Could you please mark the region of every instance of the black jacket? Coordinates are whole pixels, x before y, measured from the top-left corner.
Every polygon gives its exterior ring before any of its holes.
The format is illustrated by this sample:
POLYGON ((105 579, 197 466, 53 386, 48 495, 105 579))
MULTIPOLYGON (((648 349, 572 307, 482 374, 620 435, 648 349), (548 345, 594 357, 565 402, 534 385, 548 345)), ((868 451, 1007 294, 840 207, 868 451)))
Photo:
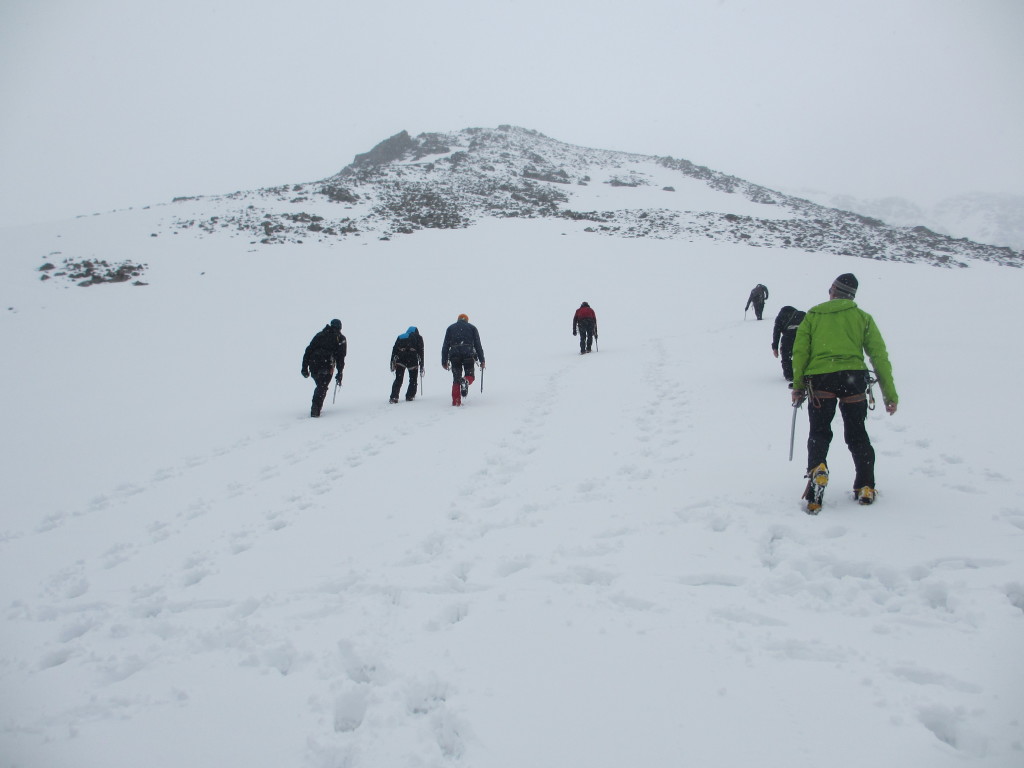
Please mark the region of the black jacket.
POLYGON ((759 304, 762 305, 768 300, 769 296, 768 289, 763 284, 759 284, 751 290, 745 309, 749 309, 752 303, 756 306, 759 304))
POLYGON ((399 336, 394 343, 391 358, 391 364, 411 368, 422 366, 424 357, 424 340, 417 330, 411 328, 407 333, 399 336))
POLYGON ((442 347, 442 365, 448 364, 451 359, 475 356, 482 365, 485 361, 484 354, 478 330, 475 326, 464 320, 459 320, 447 328, 442 347))
POLYGON ((798 310, 791 306, 784 306, 777 315, 774 323, 772 343, 772 349, 776 352, 779 348, 779 342, 781 337, 785 335, 791 338, 795 336, 798 327, 804 318, 805 312, 798 310))
POLYGON ((324 373, 335 367, 339 373, 343 370, 347 351, 347 339, 341 332, 328 325, 315 335, 305 350, 302 362, 302 372, 310 371, 317 373, 324 373))

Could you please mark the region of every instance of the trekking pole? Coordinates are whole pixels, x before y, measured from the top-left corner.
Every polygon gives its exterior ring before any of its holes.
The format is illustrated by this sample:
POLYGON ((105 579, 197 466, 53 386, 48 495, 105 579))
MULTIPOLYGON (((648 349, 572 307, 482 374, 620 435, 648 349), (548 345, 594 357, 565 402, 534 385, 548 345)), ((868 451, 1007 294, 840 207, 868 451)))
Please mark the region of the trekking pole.
POLYGON ((480 371, 480 391, 482 395, 484 389, 483 384, 485 367, 481 366, 480 371))
POLYGON ((336 396, 338 387, 338 384, 336 380, 335 383, 332 399, 332 404, 334 404, 336 400, 336 396))

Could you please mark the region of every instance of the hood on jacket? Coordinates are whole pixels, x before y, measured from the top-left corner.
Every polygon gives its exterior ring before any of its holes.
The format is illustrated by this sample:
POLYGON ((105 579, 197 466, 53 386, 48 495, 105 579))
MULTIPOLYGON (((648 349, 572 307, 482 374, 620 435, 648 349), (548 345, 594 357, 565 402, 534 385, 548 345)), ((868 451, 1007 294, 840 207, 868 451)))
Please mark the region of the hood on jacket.
POLYGON ((851 309, 856 309, 857 305, 853 299, 833 299, 815 306, 808 311, 819 314, 832 314, 851 309))

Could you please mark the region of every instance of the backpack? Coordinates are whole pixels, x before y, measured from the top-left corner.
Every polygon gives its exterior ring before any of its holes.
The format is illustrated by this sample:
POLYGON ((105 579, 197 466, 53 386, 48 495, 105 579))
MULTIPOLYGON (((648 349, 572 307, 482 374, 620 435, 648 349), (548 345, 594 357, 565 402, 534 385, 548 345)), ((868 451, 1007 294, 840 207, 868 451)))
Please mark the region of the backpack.
POLYGON ((340 340, 333 329, 327 328, 315 335, 309 346, 309 361, 310 367, 319 370, 324 370, 333 366, 335 362, 335 356, 339 346, 340 340))
POLYGON ((420 347, 422 343, 422 337, 417 333, 407 335, 405 338, 399 337, 396 341, 394 349, 394 354, 396 361, 407 367, 414 367, 420 363, 420 347))

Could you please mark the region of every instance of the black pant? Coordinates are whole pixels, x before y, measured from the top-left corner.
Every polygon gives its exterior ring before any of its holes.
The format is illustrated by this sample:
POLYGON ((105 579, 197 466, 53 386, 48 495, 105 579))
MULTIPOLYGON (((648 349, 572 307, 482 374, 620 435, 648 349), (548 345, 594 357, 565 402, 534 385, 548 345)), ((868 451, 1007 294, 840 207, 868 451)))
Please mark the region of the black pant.
POLYGON ((333 371, 333 367, 325 370, 312 371, 311 375, 316 385, 312 400, 311 415, 316 416, 320 415, 332 377, 333 371))
POLYGON ((812 469, 821 463, 825 463, 833 435, 831 425, 838 404, 844 423, 844 438, 853 458, 856 473, 853 488, 859 488, 864 486, 875 487, 874 467, 875 455, 865 425, 868 409, 867 399, 849 403, 840 402, 840 398, 864 394, 868 389, 869 373, 860 369, 810 376, 813 391, 832 393, 837 397, 812 397, 809 403, 808 469, 812 469))
POLYGON ((578 329, 581 353, 591 351, 595 330, 593 324, 582 322, 578 322, 578 329))
MULTIPOLYGON (((399 362, 395 362, 395 378, 391 393, 391 399, 397 399, 403 383, 406 366, 399 362)), ((409 373, 409 383, 406 394, 406 399, 413 399, 417 393, 418 381, 418 365, 411 365, 408 367, 409 373)))
POLYGON ((458 356, 454 355, 450 357, 449 361, 454 383, 460 383, 462 378, 475 377, 475 355, 458 356))
POLYGON ((791 382, 793 379, 793 372, 792 363, 793 349, 796 333, 796 329, 791 330, 787 330, 781 334, 779 351, 781 364, 785 379, 791 382))

